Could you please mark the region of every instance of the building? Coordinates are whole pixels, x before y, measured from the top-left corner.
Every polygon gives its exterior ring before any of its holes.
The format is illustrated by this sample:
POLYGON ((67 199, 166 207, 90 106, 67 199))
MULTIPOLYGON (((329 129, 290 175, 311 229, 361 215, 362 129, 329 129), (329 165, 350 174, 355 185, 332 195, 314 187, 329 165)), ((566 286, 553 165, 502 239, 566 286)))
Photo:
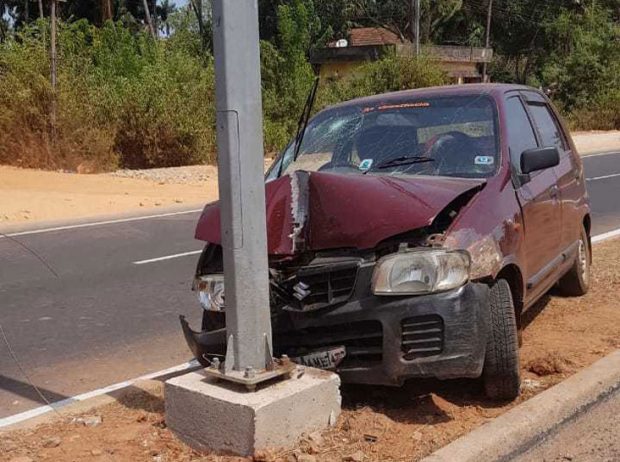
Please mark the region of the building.
MULTIPOLYGON (((329 43, 327 47, 314 52, 311 57, 311 61, 323 79, 333 79, 355 74, 356 68, 369 61, 378 60, 387 53, 394 52, 401 56, 415 56, 414 44, 406 40, 402 40, 397 34, 383 28, 357 28, 350 30, 348 38, 329 43)), ((456 83, 478 83, 482 81, 482 74, 481 69, 484 62, 490 63, 494 54, 492 48, 486 48, 455 46, 424 45, 421 49, 423 53, 438 61, 440 65, 456 83)))

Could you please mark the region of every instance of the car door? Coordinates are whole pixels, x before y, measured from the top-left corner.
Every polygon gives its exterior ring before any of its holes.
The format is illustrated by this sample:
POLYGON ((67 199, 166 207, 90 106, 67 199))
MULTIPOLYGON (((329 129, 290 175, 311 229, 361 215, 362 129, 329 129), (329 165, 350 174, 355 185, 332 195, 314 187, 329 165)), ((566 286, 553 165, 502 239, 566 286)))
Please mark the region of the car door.
POLYGON ((577 153, 573 152, 561 126, 554 110, 543 96, 534 92, 524 92, 527 100, 527 106, 539 135, 543 147, 557 146, 560 156, 560 163, 554 170, 556 174, 561 203, 561 226, 560 251, 567 251, 580 239, 581 226, 580 205, 583 199, 584 191, 581 162, 577 157, 577 153))
POLYGON ((554 261, 560 253, 559 237, 561 230, 561 209, 556 175, 553 168, 531 173, 526 180, 521 173, 520 158, 525 150, 540 147, 539 139, 520 94, 508 95, 505 106, 507 134, 516 194, 521 207, 524 230, 524 245, 523 256, 525 260, 522 264, 527 284, 528 294, 534 297, 546 289, 553 271, 554 261))

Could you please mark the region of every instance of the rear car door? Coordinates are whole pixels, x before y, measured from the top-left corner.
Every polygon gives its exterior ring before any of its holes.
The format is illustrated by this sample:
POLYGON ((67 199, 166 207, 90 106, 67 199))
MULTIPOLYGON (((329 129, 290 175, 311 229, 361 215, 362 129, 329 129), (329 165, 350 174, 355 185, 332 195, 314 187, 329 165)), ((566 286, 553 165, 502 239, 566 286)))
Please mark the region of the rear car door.
POLYGON ((512 170, 515 181, 516 194, 521 207, 524 230, 524 268, 528 291, 533 297, 545 290, 547 281, 553 272, 553 263, 560 251, 559 237, 561 230, 561 208, 556 175, 553 169, 547 169, 530 174, 529 181, 522 181, 520 164, 521 154, 526 150, 541 146, 539 140, 521 96, 517 94, 509 94, 506 100, 506 123, 512 170))
POLYGON ((560 156, 560 163, 554 170, 556 174, 561 203, 561 227, 560 250, 565 251, 580 238, 581 227, 580 204, 584 195, 584 189, 582 173, 582 166, 580 160, 572 149, 561 126, 557 115, 546 99, 540 94, 533 92, 524 92, 528 108, 538 132, 543 147, 557 146, 560 156))

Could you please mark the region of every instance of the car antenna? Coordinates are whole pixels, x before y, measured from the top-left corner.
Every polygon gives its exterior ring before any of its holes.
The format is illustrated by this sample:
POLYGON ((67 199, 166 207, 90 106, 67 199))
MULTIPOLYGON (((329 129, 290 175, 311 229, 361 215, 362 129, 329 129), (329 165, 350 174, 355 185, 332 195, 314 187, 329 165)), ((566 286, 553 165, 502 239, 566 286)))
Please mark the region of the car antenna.
MULTIPOLYGON (((300 152, 301 146, 310 117, 314 104, 320 80, 320 78, 316 77, 307 99, 298 124, 294 147, 293 162, 297 160, 300 152)), ((284 155, 279 167, 278 176, 281 177, 284 166, 284 155)))

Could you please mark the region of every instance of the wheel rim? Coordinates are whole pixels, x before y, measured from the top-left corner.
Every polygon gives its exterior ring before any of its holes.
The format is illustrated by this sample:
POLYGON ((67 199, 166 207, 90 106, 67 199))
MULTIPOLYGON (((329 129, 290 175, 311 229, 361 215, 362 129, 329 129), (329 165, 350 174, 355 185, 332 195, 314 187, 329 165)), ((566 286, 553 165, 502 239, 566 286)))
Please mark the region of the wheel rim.
POLYGON ((587 285, 589 281, 589 266, 587 246, 583 240, 579 240, 578 257, 579 271, 582 281, 587 285))

